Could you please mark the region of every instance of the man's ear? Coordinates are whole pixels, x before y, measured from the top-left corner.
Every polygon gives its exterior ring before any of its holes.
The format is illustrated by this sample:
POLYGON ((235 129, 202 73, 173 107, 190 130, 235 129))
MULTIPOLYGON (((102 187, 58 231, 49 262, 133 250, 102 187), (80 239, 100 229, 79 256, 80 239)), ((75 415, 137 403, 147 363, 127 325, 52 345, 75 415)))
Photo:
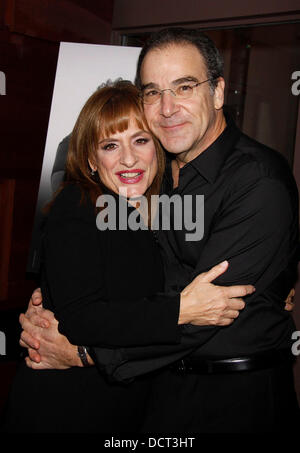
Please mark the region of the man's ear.
POLYGON ((224 98, 225 82, 223 78, 221 77, 219 77, 217 86, 215 87, 214 96, 214 106, 216 110, 220 110, 223 106, 224 102, 224 98))

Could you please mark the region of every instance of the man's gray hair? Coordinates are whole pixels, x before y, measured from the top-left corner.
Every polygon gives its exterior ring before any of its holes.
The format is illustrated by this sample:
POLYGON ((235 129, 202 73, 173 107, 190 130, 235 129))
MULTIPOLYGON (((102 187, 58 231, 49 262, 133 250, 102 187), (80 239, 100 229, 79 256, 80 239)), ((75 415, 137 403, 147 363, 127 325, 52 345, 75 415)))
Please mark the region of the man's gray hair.
POLYGON ((196 29, 172 28, 166 28, 152 34, 143 47, 139 56, 135 81, 136 86, 142 90, 141 74, 140 74, 143 61, 147 53, 151 50, 157 48, 161 48, 173 44, 190 44, 195 46, 204 59, 207 70, 207 78, 210 79, 210 85, 213 90, 217 85, 217 80, 219 77, 223 77, 224 72, 223 65, 223 60, 219 51, 212 40, 207 35, 196 29))

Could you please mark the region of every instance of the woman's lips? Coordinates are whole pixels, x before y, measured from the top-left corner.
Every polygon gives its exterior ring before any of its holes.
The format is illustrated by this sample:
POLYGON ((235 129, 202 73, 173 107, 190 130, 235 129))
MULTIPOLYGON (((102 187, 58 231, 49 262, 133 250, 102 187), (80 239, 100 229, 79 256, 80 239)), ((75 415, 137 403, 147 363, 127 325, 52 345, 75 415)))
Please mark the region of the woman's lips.
POLYGON ((121 182, 125 184, 134 184, 139 182, 142 180, 145 170, 138 169, 134 169, 132 170, 126 170, 117 172, 116 174, 121 182))

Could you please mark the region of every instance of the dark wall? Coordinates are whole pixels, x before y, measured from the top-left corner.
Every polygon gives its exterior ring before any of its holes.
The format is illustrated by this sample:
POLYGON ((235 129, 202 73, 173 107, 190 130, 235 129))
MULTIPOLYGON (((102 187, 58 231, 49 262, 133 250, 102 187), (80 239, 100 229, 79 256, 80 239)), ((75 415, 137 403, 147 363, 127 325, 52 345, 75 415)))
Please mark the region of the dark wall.
POLYGON ((68 41, 101 44, 110 44, 111 26, 114 0, 102 0, 98 2, 91 0, 0 0, 0 71, 6 75, 6 95, 0 95, 0 134, 1 139, 0 152, 0 331, 4 331, 7 337, 7 356, 0 356, 0 414, 16 365, 14 360, 19 353, 17 341, 18 335, 18 314, 28 302, 29 296, 36 285, 35 281, 25 276, 25 271, 37 197, 53 89, 60 41, 68 41))
POLYGON ((115 0, 114 14, 113 19, 113 29, 119 30, 123 30, 131 28, 161 27, 167 25, 183 24, 187 26, 201 22, 204 26, 208 28, 212 26, 221 26, 224 21, 232 20, 239 24, 245 24, 259 21, 263 23, 270 20, 276 16, 278 21, 294 18, 295 14, 299 15, 300 11, 299 0, 257 0, 246 1, 234 0, 215 0, 211 1, 199 0, 182 0, 178 1, 170 0, 115 0))
POLYGON ((59 41, 69 41, 102 44, 110 44, 113 0, 106 0, 99 2, 80 0, 69 1, 65 0, 2 0, 0 10, 0 69, 6 76, 6 95, 0 96, 0 121, 1 135, 0 164, 1 200, 8 198, 12 201, 9 206, 4 200, 1 217, 6 218, 11 217, 11 228, 0 227, 1 236, 0 245, 0 257, 6 256, 6 260, 1 259, 0 272, 0 309, 18 307, 24 303, 24 295, 30 294, 33 283, 24 279, 24 272, 30 239, 47 129, 59 47, 59 41))

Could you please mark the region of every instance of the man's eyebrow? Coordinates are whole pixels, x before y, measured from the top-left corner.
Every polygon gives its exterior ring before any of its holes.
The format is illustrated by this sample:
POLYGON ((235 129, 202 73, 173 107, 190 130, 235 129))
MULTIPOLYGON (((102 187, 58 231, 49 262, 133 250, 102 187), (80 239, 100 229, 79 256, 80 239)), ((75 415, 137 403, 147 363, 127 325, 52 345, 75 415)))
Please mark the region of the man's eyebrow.
MULTIPOLYGON (((189 82, 193 82, 197 83, 199 81, 197 77, 191 76, 183 76, 171 82, 171 85, 175 86, 179 85, 183 83, 189 82)), ((150 82, 150 83, 142 85, 141 89, 143 90, 145 89, 154 88, 158 89, 159 88, 158 84, 154 83, 155 82, 150 82)))
POLYGON ((189 82, 193 82, 197 83, 199 81, 198 78, 197 78, 193 76, 186 76, 182 77, 173 81, 172 84, 173 85, 179 85, 183 83, 189 82))
POLYGON ((147 88, 158 88, 158 85, 152 82, 150 82, 150 83, 142 85, 141 88, 141 90, 143 90, 147 88))

